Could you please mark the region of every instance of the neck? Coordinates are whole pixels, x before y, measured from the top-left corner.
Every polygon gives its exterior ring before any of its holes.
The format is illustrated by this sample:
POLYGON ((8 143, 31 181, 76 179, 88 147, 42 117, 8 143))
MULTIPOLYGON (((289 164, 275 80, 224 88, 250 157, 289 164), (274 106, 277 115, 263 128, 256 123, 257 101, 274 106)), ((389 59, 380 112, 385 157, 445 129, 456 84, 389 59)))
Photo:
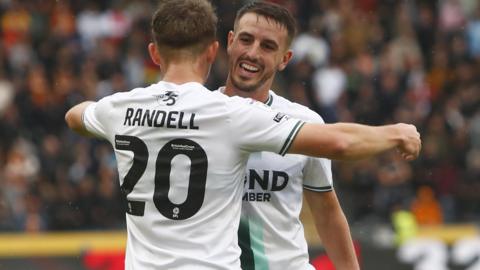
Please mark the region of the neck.
POLYGON ((162 80, 168 82, 178 84, 182 84, 190 82, 197 82, 201 84, 204 84, 208 68, 203 65, 196 63, 188 62, 172 62, 167 65, 166 69, 163 73, 162 80))
POLYGON ((229 79, 227 79, 227 82, 225 86, 224 93, 225 94, 229 96, 238 96, 246 98, 251 98, 260 102, 264 103, 268 100, 269 96, 269 88, 265 87, 262 87, 253 91, 244 91, 240 90, 233 85, 229 79))

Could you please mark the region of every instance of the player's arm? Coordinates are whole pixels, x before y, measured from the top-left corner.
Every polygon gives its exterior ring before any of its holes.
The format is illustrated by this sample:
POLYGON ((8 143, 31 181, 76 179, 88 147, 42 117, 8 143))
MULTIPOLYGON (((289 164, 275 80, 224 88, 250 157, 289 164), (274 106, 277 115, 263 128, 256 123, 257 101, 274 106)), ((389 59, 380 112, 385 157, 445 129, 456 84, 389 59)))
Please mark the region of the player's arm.
POLYGON ((420 134, 417 131, 415 126, 407 124, 399 124, 379 126, 372 126, 349 123, 321 124, 306 123, 299 131, 288 151, 290 153, 294 153, 340 160, 352 160, 366 158, 394 148, 398 149, 399 151, 406 160, 413 160, 418 156, 421 146, 420 134))
POLYGON ((335 191, 321 192, 316 192, 304 189, 304 194, 310 208, 316 226, 317 232, 328 255, 337 270, 360 270, 357 258, 355 253, 348 223, 338 201, 335 191))
POLYGON ((85 111, 85 110, 89 105, 95 103, 92 101, 85 101, 72 107, 66 114, 65 116, 65 120, 70 129, 83 136, 95 136, 87 130, 83 122, 83 115, 85 111))

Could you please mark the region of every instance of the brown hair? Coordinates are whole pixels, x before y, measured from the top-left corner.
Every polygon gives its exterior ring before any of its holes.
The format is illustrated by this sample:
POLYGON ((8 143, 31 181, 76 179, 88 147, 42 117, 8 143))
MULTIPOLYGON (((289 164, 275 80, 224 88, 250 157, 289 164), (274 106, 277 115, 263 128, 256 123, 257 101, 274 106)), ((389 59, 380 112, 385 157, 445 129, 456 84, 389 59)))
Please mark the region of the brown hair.
POLYGON ((161 48, 162 51, 168 51, 172 50, 176 51, 181 50, 189 53, 195 55, 204 51, 207 46, 216 39, 217 23, 217 16, 211 3, 207 0, 161 0, 159 5, 152 18, 151 25, 153 39, 157 47, 161 48))
POLYGON ((260 16, 264 17, 268 20, 272 20, 282 26, 287 30, 288 34, 288 45, 289 47, 296 33, 296 25, 295 20, 290 12, 285 8, 279 5, 273 3, 254 1, 244 6, 237 12, 235 20, 235 27, 242 16, 248 13, 254 13, 260 16))

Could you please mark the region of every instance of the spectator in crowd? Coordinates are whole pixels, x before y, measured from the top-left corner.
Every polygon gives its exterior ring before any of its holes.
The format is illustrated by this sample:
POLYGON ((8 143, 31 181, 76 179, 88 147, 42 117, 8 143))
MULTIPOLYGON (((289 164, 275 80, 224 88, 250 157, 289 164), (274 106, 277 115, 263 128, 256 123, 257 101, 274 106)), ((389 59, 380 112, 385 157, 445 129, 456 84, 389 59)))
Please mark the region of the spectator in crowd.
MULTIPOLYGON (((429 185, 438 200, 445 222, 479 221, 479 139, 480 89, 479 24, 480 4, 476 1, 443 0, 433 1, 368 1, 364 0, 320 1, 277 1, 297 14, 301 29, 298 39, 292 42, 305 46, 305 38, 322 49, 322 54, 309 56, 308 51, 279 75, 273 87, 292 100, 308 106, 330 121, 349 121, 377 125, 400 121, 414 123, 425 135, 423 156, 412 164, 395 163, 395 168, 385 168, 385 155, 373 162, 350 164, 335 163, 336 188, 351 224, 372 219, 388 222, 395 205, 409 206, 420 186, 429 185), (381 196, 386 189, 394 197, 381 196)), ((158 81, 156 69, 144 52, 149 40, 148 24, 154 2, 115 0, 107 1, 48 1, 32 0, 27 4, 20 1, 0 1, 0 229, 12 231, 33 230, 100 229, 124 227, 123 208, 116 203, 120 198, 112 151, 101 142, 84 140, 68 131, 62 117, 68 107, 86 99, 97 99, 109 94, 158 81)), ((245 1, 216 0, 221 22, 219 32, 224 37, 233 24, 234 11, 245 1)), ((227 70, 225 52, 221 50, 214 66, 207 87, 215 89, 225 82, 227 70)))
POLYGON ((421 186, 418 190, 415 198, 411 206, 411 210, 415 218, 418 225, 438 225, 443 223, 443 219, 440 204, 434 196, 434 192, 430 187, 426 186, 421 186))

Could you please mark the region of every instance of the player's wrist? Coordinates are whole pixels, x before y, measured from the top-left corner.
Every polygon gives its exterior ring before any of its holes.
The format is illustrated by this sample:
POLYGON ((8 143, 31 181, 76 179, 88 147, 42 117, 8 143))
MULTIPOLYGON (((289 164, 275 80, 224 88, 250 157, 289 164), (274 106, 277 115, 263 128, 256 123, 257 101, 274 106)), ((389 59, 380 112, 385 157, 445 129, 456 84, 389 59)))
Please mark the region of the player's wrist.
POLYGON ((404 124, 398 123, 399 124, 388 125, 384 127, 387 129, 387 139, 392 146, 397 147, 401 147, 406 141, 406 137, 403 132, 404 128, 404 124))

